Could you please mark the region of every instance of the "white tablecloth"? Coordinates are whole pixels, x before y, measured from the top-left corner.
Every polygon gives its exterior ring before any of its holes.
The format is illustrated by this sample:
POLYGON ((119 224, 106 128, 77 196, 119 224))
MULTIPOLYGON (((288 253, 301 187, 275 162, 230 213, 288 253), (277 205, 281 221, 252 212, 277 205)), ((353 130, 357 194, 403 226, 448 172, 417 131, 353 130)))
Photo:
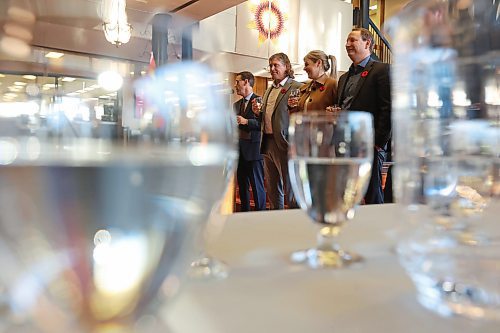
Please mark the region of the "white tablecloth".
POLYGON ((230 265, 230 274, 227 279, 216 281, 200 281, 190 282, 171 306, 165 309, 169 327, 176 333, 256 333, 273 332, 302 333, 336 332, 343 333, 357 332, 384 333, 400 332, 409 333, 440 332, 500 332, 500 323, 471 321, 463 318, 443 318, 423 308, 417 303, 412 283, 398 263, 394 248, 398 235, 398 228, 406 224, 401 219, 396 205, 360 206, 354 220, 345 227, 340 239, 347 249, 354 250, 365 257, 365 262, 357 266, 339 270, 312 270, 304 266, 290 264, 288 257, 292 251, 314 245, 317 228, 301 210, 238 213, 230 215, 221 234, 209 247, 209 252, 230 265))

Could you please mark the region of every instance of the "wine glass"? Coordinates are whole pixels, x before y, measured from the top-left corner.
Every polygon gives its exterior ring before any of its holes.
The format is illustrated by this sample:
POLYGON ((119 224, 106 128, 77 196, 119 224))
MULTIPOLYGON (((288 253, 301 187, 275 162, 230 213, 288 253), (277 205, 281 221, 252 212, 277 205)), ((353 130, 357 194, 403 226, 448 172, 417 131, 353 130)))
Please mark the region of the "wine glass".
POLYGON ((141 119, 141 126, 127 139, 99 128, 87 132, 87 124, 80 119, 70 119, 67 112, 71 106, 61 101, 48 115, 30 114, 39 126, 26 130, 18 119, 0 117, 1 128, 11 123, 16 125, 10 133, 0 133, 0 260, 7 269, 0 270, 0 285, 3 291, 4 319, 15 318, 10 324, 15 328, 20 322, 34 332, 84 332, 135 331, 145 313, 155 313, 155 305, 176 292, 199 244, 198 239, 213 206, 227 185, 227 174, 237 155, 234 116, 224 105, 216 73, 201 64, 185 62, 160 68, 151 76, 136 82, 136 95, 143 97, 145 107, 141 119))
POLYGON ((207 253, 206 248, 207 244, 216 239, 222 230, 228 215, 222 211, 220 200, 213 208, 203 233, 203 244, 201 255, 191 263, 188 273, 191 278, 199 280, 220 279, 224 279, 228 277, 229 271, 227 264, 207 253))
POLYGON ((298 107, 298 105, 300 98, 301 92, 300 94, 300 89, 296 88, 295 89, 291 89, 288 100, 288 104, 289 108, 294 109, 298 107))
POLYGON ((355 205, 360 202, 365 192, 370 178, 373 155, 373 121, 370 113, 356 111, 342 112, 337 116, 324 111, 292 115, 290 122, 289 172, 293 190, 302 209, 306 211, 313 221, 320 224, 317 247, 311 249, 294 252, 291 257, 293 262, 304 262, 312 268, 332 267, 337 268, 362 260, 359 255, 345 251, 336 243, 335 239, 344 223, 353 218, 355 205))
POLYGON ((327 107, 326 106, 326 111, 332 113, 334 115, 338 115, 342 110, 342 109, 339 105, 335 104, 327 107))
POLYGON ((262 104, 263 100, 262 97, 258 96, 259 97, 255 97, 252 101, 252 111, 257 115, 259 115, 262 110, 262 104))

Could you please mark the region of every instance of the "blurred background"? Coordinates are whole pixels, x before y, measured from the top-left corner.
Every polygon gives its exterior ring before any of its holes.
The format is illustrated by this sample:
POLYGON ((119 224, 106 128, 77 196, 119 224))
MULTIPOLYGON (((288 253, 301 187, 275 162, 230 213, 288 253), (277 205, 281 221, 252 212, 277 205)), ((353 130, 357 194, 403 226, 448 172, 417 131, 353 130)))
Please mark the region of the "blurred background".
POLYGON ((0 116, 14 118, 21 114, 22 124, 13 124, 29 130, 41 122, 51 121, 51 116, 62 110, 68 119, 89 130, 103 131, 126 138, 138 131, 148 115, 141 92, 134 91, 133 82, 137 79, 150 74, 154 68, 163 64, 192 59, 196 61, 208 63, 221 73, 220 79, 228 107, 239 98, 232 89, 236 73, 247 70, 256 76, 254 91, 261 96, 269 84, 270 77, 267 68, 269 55, 279 52, 288 53, 299 82, 308 78, 303 69, 303 56, 313 49, 321 49, 337 58, 337 65, 340 72, 346 71, 350 63, 344 49, 345 38, 354 25, 368 26, 378 36, 376 53, 383 61, 390 62, 389 43, 381 32, 384 22, 408 1, 384 0, 368 1, 312 0, 222 0, 218 1, 208 0, 74 0, 70 2, 62 0, 4 0, 0 4, 0 116))

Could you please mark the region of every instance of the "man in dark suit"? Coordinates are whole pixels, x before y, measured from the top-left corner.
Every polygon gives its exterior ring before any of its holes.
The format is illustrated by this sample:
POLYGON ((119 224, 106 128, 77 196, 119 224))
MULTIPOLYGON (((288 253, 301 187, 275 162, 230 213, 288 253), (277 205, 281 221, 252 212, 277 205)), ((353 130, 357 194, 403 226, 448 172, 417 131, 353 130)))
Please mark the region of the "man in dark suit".
POLYGON ((291 91, 302 86, 299 82, 293 80, 294 74, 290 61, 287 55, 283 53, 279 53, 272 55, 269 59, 269 70, 274 83, 265 91, 261 108, 254 103, 253 111, 261 117, 263 136, 261 150, 264 157, 266 184, 267 195, 269 199, 271 209, 284 209, 285 192, 287 195, 287 201, 288 207, 293 208, 297 207, 290 184, 288 172, 288 130, 289 122, 288 99, 291 91))
POLYGON ((254 75, 246 70, 237 74, 234 86, 237 94, 243 97, 233 104, 233 108, 236 113, 239 132, 239 159, 237 171, 237 178, 241 203, 241 211, 250 211, 250 199, 249 186, 251 185, 256 210, 265 210, 266 206, 266 195, 264 187, 264 175, 263 158, 260 152, 261 136, 261 125, 260 118, 255 116, 252 110, 252 100, 258 96, 253 93, 254 79, 254 75))
POLYGON ((390 69, 388 64, 375 61, 371 58, 374 46, 373 36, 367 29, 355 28, 349 34, 345 45, 348 56, 353 62, 348 72, 340 76, 338 87, 339 104, 343 110, 369 111, 374 117, 374 157, 370 182, 365 197, 365 203, 370 204, 384 203, 384 198, 382 187, 382 165, 386 158, 391 136, 391 102, 390 79, 390 69))

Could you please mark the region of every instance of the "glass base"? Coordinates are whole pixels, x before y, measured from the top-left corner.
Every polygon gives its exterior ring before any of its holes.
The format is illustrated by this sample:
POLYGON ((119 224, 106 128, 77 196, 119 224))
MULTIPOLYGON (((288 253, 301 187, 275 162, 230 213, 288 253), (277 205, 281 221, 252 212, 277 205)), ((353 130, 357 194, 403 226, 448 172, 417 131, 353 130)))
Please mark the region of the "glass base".
POLYGON ((224 279, 228 277, 228 268, 226 264, 214 258, 207 256, 198 259, 191 263, 191 267, 189 269, 188 274, 191 278, 196 279, 224 279))
MULTIPOLYGON (((440 281, 431 284, 420 281, 416 281, 417 293, 417 298, 420 304, 426 308, 444 317, 457 316, 462 316, 471 319, 500 320, 500 304, 498 295, 493 295, 491 291, 487 291, 476 286, 459 283, 454 283, 450 281, 440 281)), ((430 282, 427 277, 422 281, 430 282)))
POLYGON ((359 255, 354 253, 346 252, 342 250, 323 250, 315 248, 293 252, 291 256, 291 262, 299 264, 305 264, 314 269, 329 268, 340 268, 363 261, 363 258, 359 255))
POLYGON ((500 320, 500 286, 497 281, 500 274, 500 243, 491 238, 477 233, 457 231, 438 230, 424 226, 413 231, 411 236, 401 241, 397 248, 400 262, 413 281, 417 291, 417 297, 420 304, 426 308, 442 316, 460 316, 473 319, 500 320))

